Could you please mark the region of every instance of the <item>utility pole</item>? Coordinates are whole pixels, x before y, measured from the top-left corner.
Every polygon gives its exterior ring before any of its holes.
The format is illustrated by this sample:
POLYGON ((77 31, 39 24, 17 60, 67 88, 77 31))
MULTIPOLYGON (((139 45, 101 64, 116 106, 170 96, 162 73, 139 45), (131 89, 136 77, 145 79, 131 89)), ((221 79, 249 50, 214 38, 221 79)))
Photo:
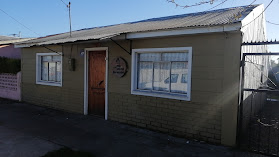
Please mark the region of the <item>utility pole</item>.
POLYGON ((69 2, 69 5, 68 3, 67 7, 69 11, 69 17, 70 31, 70 38, 72 36, 72 32, 71 23, 71 2, 69 2))

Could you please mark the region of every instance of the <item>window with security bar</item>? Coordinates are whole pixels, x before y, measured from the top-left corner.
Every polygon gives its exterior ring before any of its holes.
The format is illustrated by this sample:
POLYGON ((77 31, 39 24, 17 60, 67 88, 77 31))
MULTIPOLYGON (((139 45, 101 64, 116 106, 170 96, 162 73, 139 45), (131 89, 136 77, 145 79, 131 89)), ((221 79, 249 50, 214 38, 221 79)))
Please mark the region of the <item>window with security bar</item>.
POLYGON ((36 83, 39 84, 57 86, 62 86, 62 56, 56 53, 38 53, 37 56, 37 76, 36 83))
POLYGON ((159 97, 170 98, 184 100, 190 100, 191 76, 191 66, 192 56, 191 48, 185 47, 180 47, 176 48, 167 48, 137 49, 133 50, 133 54, 132 55, 133 59, 132 90, 132 94, 136 94, 143 95, 159 97))

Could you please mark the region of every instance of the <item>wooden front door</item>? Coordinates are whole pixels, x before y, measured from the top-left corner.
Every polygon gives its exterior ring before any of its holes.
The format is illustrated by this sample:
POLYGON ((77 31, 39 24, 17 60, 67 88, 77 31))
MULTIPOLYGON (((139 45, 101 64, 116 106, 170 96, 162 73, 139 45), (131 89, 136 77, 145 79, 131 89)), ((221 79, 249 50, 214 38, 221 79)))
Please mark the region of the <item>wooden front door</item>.
POLYGON ((106 67, 106 60, 105 62, 106 55, 106 51, 90 51, 89 54, 89 59, 88 78, 88 108, 89 114, 99 115, 100 116, 104 117, 105 113, 105 87, 106 81, 105 83, 106 67))

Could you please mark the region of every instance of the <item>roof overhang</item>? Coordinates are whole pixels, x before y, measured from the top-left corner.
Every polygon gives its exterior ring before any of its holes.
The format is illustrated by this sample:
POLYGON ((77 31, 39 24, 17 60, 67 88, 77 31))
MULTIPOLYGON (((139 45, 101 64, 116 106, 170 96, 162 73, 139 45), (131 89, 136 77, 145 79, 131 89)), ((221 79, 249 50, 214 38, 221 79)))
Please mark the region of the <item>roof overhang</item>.
POLYGON ((98 42, 101 41, 105 41, 110 39, 111 38, 115 40, 136 39, 152 38, 159 37, 177 36, 195 34, 213 33, 220 32, 225 32, 240 31, 241 25, 240 21, 237 23, 222 25, 214 26, 200 27, 184 28, 176 29, 160 30, 152 31, 138 32, 122 34, 114 33, 116 34, 102 35, 94 36, 90 37, 78 38, 74 38, 60 39, 52 41, 38 43, 24 44, 15 44, 16 49, 17 48, 22 48, 36 46, 54 45, 57 44, 66 44, 75 42, 79 42, 80 43, 89 41, 93 42, 93 40, 98 42))
POLYGON ((15 44, 19 42, 27 41, 33 39, 31 38, 22 38, 24 39, 20 39, 10 40, 0 41, 0 45, 6 45, 11 44, 15 44))
POLYGON ((215 26, 201 27, 187 28, 181 29, 169 30, 151 31, 145 32, 127 33, 126 38, 129 39, 133 39, 148 38, 157 37, 174 36, 183 35, 196 34, 211 33, 220 32, 224 32, 239 31, 241 27, 241 23, 239 22, 237 23, 230 24, 224 25, 215 26))

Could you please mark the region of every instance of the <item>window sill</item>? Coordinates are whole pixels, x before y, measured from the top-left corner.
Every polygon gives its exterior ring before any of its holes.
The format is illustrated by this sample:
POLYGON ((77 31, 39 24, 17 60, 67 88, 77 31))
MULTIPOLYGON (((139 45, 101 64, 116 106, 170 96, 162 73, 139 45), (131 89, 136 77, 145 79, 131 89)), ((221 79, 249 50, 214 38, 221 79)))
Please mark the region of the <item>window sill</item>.
POLYGON ((186 94, 172 93, 155 92, 154 92, 139 90, 134 90, 130 92, 132 93, 130 94, 137 95, 150 96, 155 97, 166 98, 171 99, 182 100, 186 101, 190 101, 190 97, 186 94))
POLYGON ((43 85, 51 86, 55 86, 62 87, 62 83, 58 83, 48 82, 43 82, 37 81, 36 84, 43 85))

